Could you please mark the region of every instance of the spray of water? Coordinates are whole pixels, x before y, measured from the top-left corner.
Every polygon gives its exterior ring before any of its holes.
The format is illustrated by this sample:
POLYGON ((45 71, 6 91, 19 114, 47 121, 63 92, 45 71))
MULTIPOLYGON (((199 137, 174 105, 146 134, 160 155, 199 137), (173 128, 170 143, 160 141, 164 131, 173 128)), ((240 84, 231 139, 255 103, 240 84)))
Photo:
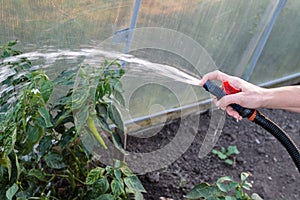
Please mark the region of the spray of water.
POLYGON ((105 51, 100 49, 90 48, 86 48, 78 50, 60 50, 56 52, 42 52, 36 51, 22 54, 14 57, 6 58, 3 62, 5 63, 19 60, 23 57, 27 57, 31 60, 44 59, 48 65, 50 65, 59 60, 73 60, 79 57, 85 57, 85 63, 93 65, 98 65, 103 62, 104 59, 116 59, 127 63, 128 68, 130 75, 128 76, 145 76, 145 75, 154 77, 157 76, 160 78, 163 77, 167 77, 173 80, 189 84, 195 85, 199 85, 200 81, 199 79, 177 68, 168 65, 151 62, 131 55, 115 52, 105 51))
POLYGON ((139 70, 143 72, 144 74, 147 70, 150 72, 152 72, 160 76, 162 76, 170 78, 176 81, 177 81, 198 86, 200 84, 200 80, 197 78, 185 72, 180 70, 177 68, 167 65, 156 63, 151 62, 143 59, 137 58, 133 56, 122 56, 117 59, 119 59, 128 63, 133 63, 136 65, 129 65, 131 66, 131 70, 139 70))

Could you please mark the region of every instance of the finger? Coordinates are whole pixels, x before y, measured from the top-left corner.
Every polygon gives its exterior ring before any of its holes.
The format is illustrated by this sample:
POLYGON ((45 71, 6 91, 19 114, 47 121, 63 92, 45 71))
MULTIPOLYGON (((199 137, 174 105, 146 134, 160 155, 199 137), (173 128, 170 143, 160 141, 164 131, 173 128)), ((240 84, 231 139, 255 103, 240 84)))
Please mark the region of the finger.
POLYGON ((233 117, 238 120, 242 120, 242 118, 237 111, 235 111, 232 107, 228 106, 227 105, 226 111, 228 115, 233 117))
POLYGON ((200 86, 203 86, 207 80, 217 80, 222 82, 223 81, 230 79, 230 76, 222 72, 217 70, 218 71, 215 71, 208 73, 204 75, 200 82, 200 86))
POLYGON ((213 101, 215 105, 218 100, 215 96, 214 96, 213 97, 213 101))

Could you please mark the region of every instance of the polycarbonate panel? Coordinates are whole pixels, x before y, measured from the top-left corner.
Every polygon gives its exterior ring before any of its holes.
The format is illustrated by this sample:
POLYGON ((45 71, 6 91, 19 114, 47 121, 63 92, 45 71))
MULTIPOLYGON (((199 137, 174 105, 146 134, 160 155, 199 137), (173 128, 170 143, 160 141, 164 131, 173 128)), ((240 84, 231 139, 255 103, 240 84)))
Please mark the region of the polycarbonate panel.
POLYGON ((300 5, 300 1, 294 0, 289 0, 286 5, 284 9, 280 14, 273 29, 267 42, 265 48, 264 48, 253 73, 250 80, 254 83, 262 83, 287 76, 294 75, 292 74, 300 73, 300 58, 299 54, 300 50, 300 11, 299 13, 300 5))
POLYGON ((92 44, 96 41, 101 41, 112 35, 114 31, 121 27, 127 27, 130 23, 132 9, 135 1, 129 0, 118 1, 106 0, 54 0, 6 0, 0 2, 0 40, 2 43, 10 39, 19 39, 25 50, 35 50, 49 47, 53 49, 68 48, 77 48, 83 45, 92 44))
MULTIPOLYGON (((240 1, 236 0, 218 1, 211 1, 199 0, 189 1, 185 0, 177 1, 142 1, 136 28, 152 27, 176 31, 190 38, 203 48, 195 50, 192 45, 180 36, 175 37, 170 33, 171 40, 162 33, 151 38, 151 34, 146 31, 142 34, 135 33, 134 39, 137 47, 132 47, 131 53, 136 56, 157 63, 166 64, 195 74, 199 77, 203 74, 215 69, 219 69, 228 73, 240 76, 243 74, 250 59, 275 11, 279 1, 240 1), (175 48, 163 48, 168 44, 145 44, 144 40, 155 43, 157 37, 161 38, 161 43, 174 43, 175 48), (191 55, 195 55, 195 63, 192 56, 188 57, 191 55), (178 40, 182 40, 182 44, 178 44, 178 40)), ((126 118, 137 118, 150 115, 174 108, 179 107, 183 107, 208 98, 208 94, 204 92, 202 88, 190 86, 179 82, 168 81, 164 78, 144 77, 140 82, 140 76, 129 74, 124 78, 129 105, 129 111, 130 115, 126 118)))
MULTIPOLYGON (((132 35, 124 30, 129 28, 136 1, 132 0, 125 0, 121 1, 113 0, 9 0, 0 2, 0 44, 16 38, 20 41, 19 45, 35 63, 43 65, 51 78, 55 78, 61 71, 67 68, 73 68, 84 62, 95 64, 102 62, 104 58, 114 55, 121 56, 115 52, 125 52, 130 43, 130 52, 137 58, 160 64, 174 66, 197 77, 214 69, 219 69, 228 73, 240 76, 245 72, 248 63, 276 9, 280 0, 253 0, 249 1, 233 0, 142 0, 138 14, 136 29, 132 35)), ((209 95, 201 88, 183 83, 158 75, 140 63, 127 63, 128 70, 123 80, 128 109, 123 111, 125 119, 130 120, 169 111, 175 108, 186 107, 194 103, 208 99, 209 95)), ((296 28, 290 22, 297 23, 296 19, 289 21, 290 18, 296 18, 296 8, 289 4, 289 9, 282 14, 286 19, 281 26, 289 26, 296 28), (288 13, 292 8, 293 14, 288 13)), ((282 36, 295 38, 300 37, 290 32, 286 35, 280 34, 268 42, 277 45, 282 36)), ((289 43, 282 43, 281 50, 292 46, 293 54, 295 54, 298 47, 289 39, 289 43)), ((56 88, 56 96, 66 88, 56 88)), ((294 0, 292 4, 298 5, 294 0)), ((291 65, 291 71, 295 70, 291 65)))
POLYGON ((183 0, 175 1, 169 0, 165 1, 155 0, 150 1, 142 1, 141 8, 137 27, 163 27, 178 31, 187 35, 195 40, 204 47, 216 63, 217 67, 228 73, 235 73, 237 67, 244 68, 245 66, 239 64, 243 55, 246 50, 251 51, 255 46, 261 35, 265 29, 269 20, 272 16, 279 0, 253 0, 249 1, 231 0, 183 0))

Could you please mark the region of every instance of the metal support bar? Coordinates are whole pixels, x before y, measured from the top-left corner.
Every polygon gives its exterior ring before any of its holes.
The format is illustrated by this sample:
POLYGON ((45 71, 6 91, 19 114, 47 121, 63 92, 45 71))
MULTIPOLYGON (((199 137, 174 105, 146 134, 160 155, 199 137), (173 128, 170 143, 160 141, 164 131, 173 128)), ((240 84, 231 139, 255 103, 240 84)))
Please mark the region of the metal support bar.
POLYGON ((129 53, 131 45, 131 43, 133 35, 133 31, 136 26, 137 19, 140 7, 141 1, 143 0, 136 0, 133 13, 132 15, 131 24, 130 24, 128 37, 126 42, 125 51, 124 53, 129 53))
POLYGON ((140 7, 141 1, 143 0, 136 0, 132 16, 131 20, 130 27, 120 30, 116 31, 112 40, 113 43, 126 43, 124 51, 125 54, 129 53, 133 36, 134 30, 136 26, 137 19, 140 7))
POLYGON ((251 58, 248 69, 243 77, 245 80, 249 80, 249 79, 252 74, 254 70, 258 60, 263 50, 272 30, 278 16, 284 7, 285 7, 287 0, 280 0, 268 25, 266 28, 266 30, 263 34, 261 39, 258 44, 257 48, 256 48, 252 58, 251 58))

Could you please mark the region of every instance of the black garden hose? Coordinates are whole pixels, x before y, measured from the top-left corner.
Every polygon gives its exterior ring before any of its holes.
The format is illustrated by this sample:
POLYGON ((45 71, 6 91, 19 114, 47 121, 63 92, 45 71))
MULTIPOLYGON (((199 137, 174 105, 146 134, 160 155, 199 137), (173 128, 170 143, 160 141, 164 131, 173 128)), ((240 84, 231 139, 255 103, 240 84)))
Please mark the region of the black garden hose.
POLYGON ((298 169, 299 173, 300 171, 300 153, 299 149, 295 143, 286 132, 282 129, 275 123, 273 121, 266 117, 258 111, 257 112, 256 116, 253 121, 253 122, 259 125, 272 134, 285 148, 286 149, 293 160, 298 169))
MULTIPOLYGON (((245 108, 237 104, 231 104, 230 106, 238 112, 243 118, 247 118, 251 121, 259 125, 272 134, 285 148, 286 149, 293 160, 300 173, 300 153, 299 149, 295 143, 286 132, 282 129, 275 123, 271 120, 266 117, 258 111, 254 109, 245 108)), ((204 85, 203 87, 209 92, 215 96, 219 99, 220 99, 227 94, 219 87, 210 81, 207 81, 204 85)))

